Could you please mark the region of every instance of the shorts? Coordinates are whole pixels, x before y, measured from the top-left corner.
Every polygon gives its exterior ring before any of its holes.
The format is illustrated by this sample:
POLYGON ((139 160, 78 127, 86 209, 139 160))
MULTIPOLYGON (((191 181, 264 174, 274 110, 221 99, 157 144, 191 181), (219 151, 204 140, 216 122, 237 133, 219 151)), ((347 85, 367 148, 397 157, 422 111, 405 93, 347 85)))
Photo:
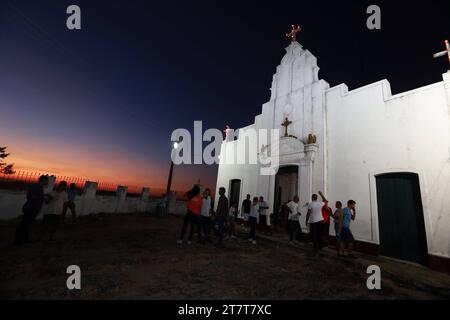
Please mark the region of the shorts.
POLYGON ((243 215, 244 221, 248 221, 249 219, 249 214, 248 213, 244 213, 243 215))
POLYGON ((348 228, 343 228, 340 235, 340 240, 347 244, 354 241, 354 238, 352 233, 350 229, 348 228))

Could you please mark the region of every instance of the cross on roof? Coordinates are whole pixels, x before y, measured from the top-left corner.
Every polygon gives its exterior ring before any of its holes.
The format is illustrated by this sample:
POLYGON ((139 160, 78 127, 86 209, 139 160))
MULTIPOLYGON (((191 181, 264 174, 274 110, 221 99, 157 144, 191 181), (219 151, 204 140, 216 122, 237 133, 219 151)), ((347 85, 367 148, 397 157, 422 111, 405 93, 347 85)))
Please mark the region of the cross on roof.
POLYGON ((299 26, 297 27, 294 25, 292 25, 292 29, 291 32, 286 34, 286 37, 291 38, 291 42, 293 43, 297 41, 296 40, 297 33, 301 31, 301 28, 299 26))
POLYGON ((289 121, 287 117, 286 117, 284 122, 280 125, 283 126, 285 128, 285 132, 284 137, 288 137, 289 136, 288 133, 288 128, 290 124, 291 126, 292 122, 293 121, 289 121))
POLYGON ((445 40, 446 51, 442 51, 433 55, 433 58, 436 58, 441 57, 447 55, 449 60, 449 70, 450 68, 450 48, 449 41, 447 40, 445 40))

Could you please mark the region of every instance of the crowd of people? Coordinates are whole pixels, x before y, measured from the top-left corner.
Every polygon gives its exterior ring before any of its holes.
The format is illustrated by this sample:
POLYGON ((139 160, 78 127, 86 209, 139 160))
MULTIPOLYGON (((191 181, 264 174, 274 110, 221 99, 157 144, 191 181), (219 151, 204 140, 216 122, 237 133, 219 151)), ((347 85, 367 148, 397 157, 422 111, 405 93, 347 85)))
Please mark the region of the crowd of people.
MULTIPOLYGON (((229 203, 228 199, 225 195, 226 191, 223 187, 219 189, 219 197, 216 210, 213 210, 210 188, 205 189, 202 194, 199 186, 194 186, 191 190, 186 193, 187 199, 187 211, 184 219, 178 244, 183 244, 188 226, 190 230, 186 244, 191 245, 195 234, 197 234, 197 242, 202 243, 213 243, 212 238, 213 231, 217 228, 218 239, 214 245, 218 247, 223 247, 223 242, 225 238, 230 239, 236 239, 236 224, 238 220, 239 211, 237 203, 229 203)), ((256 245, 256 230, 259 222, 262 231, 267 225, 267 220, 269 207, 262 197, 255 197, 252 202, 247 194, 247 199, 242 202, 242 211, 244 223, 249 230, 248 241, 256 245)))
POLYGON ((36 184, 31 185, 27 193, 26 201, 22 209, 23 215, 15 233, 14 244, 21 245, 30 242, 30 230, 41 210, 44 213, 39 237, 39 241, 47 240, 52 241, 60 223, 64 223, 67 212, 70 209, 73 223, 76 219, 76 210, 75 199, 77 195, 77 188, 73 182, 69 187, 67 181, 61 181, 51 192, 47 193, 45 191, 48 187, 49 181, 48 176, 41 176, 36 184))
MULTIPOLYGON (((314 253, 318 254, 323 248, 328 246, 329 235, 331 220, 333 217, 336 242, 336 248, 339 256, 346 256, 354 258, 353 249, 354 238, 350 229, 351 220, 355 220, 356 212, 356 202, 352 200, 347 201, 347 207, 343 209, 341 201, 336 201, 335 206, 336 208, 334 212, 329 206, 329 202, 319 190, 319 195, 313 194, 310 202, 302 206, 307 208, 306 225, 309 229, 310 238, 314 248, 314 253), (318 201, 320 196, 322 201, 318 201)), ((302 230, 300 217, 301 215, 301 209, 299 203, 299 197, 295 196, 293 201, 286 203, 284 208, 287 212, 288 220, 288 227, 290 242, 292 244, 295 238, 300 241, 302 230)))
MULTIPOLYGON (((214 244, 218 247, 223 247, 224 238, 236 239, 236 223, 240 220, 248 234, 248 241, 256 246, 256 232, 260 232, 272 234, 272 230, 268 223, 271 217, 268 211, 269 207, 263 196, 251 198, 251 194, 247 194, 246 199, 242 201, 240 212, 236 203, 229 203, 225 188, 221 187, 219 191, 219 197, 216 210, 214 212, 210 189, 205 189, 202 194, 199 186, 194 186, 187 194, 187 211, 184 219, 180 236, 177 242, 181 246, 184 242, 187 229, 191 227, 186 244, 191 245, 195 234, 197 235, 197 242, 205 244, 212 243, 212 235, 215 230, 217 234, 217 240, 214 244)), ((336 201, 335 205, 336 209, 333 211, 323 193, 319 191, 318 194, 313 194, 310 202, 301 206, 297 195, 282 205, 280 211, 274 219, 275 227, 284 219, 289 238, 289 243, 293 244, 295 240, 302 241, 302 227, 301 222, 302 210, 306 210, 306 226, 309 230, 310 241, 313 245, 315 255, 319 254, 322 249, 328 246, 329 233, 332 218, 336 237, 336 250, 339 256, 345 256, 354 258, 353 251, 354 238, 350 229, 351 221, 355 220, 356 214, 356 202, 352 200, 347 201, 347 205, 344 209, 341 201, 336 201)))
MULTIPOLYGON (((199 243, 213 243, 213 232, 217 231, 217 240, 214 244, 218 247, 223 247, 224 239, 237 239, 236 224, 240 221, 248 235, 248 241, 256 246, 256 232, 273 234, 269 223, 271 216, 269 212, 269 206, 262 196, 252 198, 248 193, 239 210, 237 203, 229 203, 225 188, 220 188, 216 211, 213 207, 210 189, 201 190, 196 184, 187 194, 186 212, 178 242, 181 246, 184 242, 186 234, 189 228, 187 244, 191 245, 195 234, 199 243)), ((329 232, 332 218, 334 222, 334 227, 336 238, 336 246, 339 256, 345 256, 354 257, 352 252, 354 239, 350 227, 351 221, 355 220, 356 212, 356 204, 354 200, 349 200, 345 209, 340 201, 335 202, 335 212, 329 206, 329 202, 320 190, 317 194, 313 194, 310 202, 301 206, 297 195, 283 205, 279 213, 275 215, 274 222, 275 226, 285 219, 290 244, 293 244, 295 240, 302 241, 302 229, 301 220, 302 210, 306 210, 306 226, 316 255, 324 248, 328 246, 329 232)), ((60 224, 65 222, 67 211, 71 210, 72 222, 76 222, 76 210, 75 199, 78 192, 75 184, 68 185, 66 181, 62 181, 50 192, 46 193, 49 181, 47 176, 41 176, 36 184, 31 185, 27 193, 27 199, 22 209, 23 216, 16 230, 14 243, 18 245, 30 242, 29 236, 30 230, 37 216, 42 210, 43 216, 39 240, 52 240, 60 224)))

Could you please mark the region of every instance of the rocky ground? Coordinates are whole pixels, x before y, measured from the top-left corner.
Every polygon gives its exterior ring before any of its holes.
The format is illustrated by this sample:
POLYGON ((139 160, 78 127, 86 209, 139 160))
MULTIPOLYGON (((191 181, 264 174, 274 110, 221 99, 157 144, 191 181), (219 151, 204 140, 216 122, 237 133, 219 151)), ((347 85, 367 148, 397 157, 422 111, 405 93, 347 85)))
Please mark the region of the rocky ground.
MULTIPOLYGON (((338 258, 333 250, 327 248, 322 256, 311 257, 309 244, 290 246, 283 234, 273 238, 260 237, 256 246, 249 243, 241 230, 241 239, 226 241, 225 248, 219 249, 209 245, 194 244, 190 246, 177 246, 176 241, 182 220, 176 217, 160 218, 142 215, 99 215, 84 217, 77 223, 62 226, 53 242, 36 242, 20 247, 11 246, 15 224, 3 222, 0 226, 0 299, 286 299, 290 300, 303 299, 450 299, 450 276, 429 270, 422 267, 389 260, 358 255, 358 259, 338 258), (382 270, 382 290, 372 292, 366 288, 367 265, 378 264, 382 270), (70 265, 79 265, 82 272, 82 290, 69 291, 66 286, 66 268, 70 265)), ((32 231, 35 239, 39 225, 32 231)))

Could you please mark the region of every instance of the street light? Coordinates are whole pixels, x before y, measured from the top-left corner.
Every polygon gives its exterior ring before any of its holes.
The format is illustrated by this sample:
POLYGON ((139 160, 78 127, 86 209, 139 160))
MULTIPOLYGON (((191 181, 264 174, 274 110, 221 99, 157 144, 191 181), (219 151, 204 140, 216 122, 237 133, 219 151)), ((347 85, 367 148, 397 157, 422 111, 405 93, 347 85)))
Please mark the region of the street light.
POLYGON ((174 149, 175 150, 178 149, 179 145, 178 141, 173 143, 173 148, 171 154, 171 162, 168 179, 166 193, 166 210, 168 210, 169 204, 169 197, 171 189, 173 173, 174 163, 172 158, 174 149))

